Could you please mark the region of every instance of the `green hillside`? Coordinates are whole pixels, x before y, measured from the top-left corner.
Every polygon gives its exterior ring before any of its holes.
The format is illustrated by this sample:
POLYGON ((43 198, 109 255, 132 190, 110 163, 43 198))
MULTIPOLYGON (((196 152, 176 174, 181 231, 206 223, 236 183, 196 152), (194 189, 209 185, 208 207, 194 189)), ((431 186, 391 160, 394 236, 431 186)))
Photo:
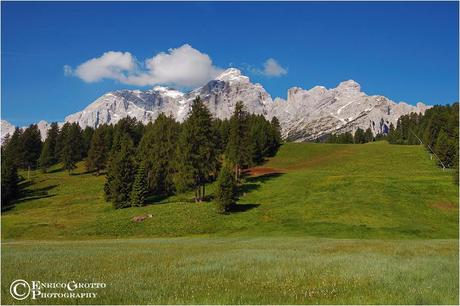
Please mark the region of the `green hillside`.
MULTIPOLYGON (((218 214, 213 202, 193 203, 191 194, 159 199, 149 199, 150 205, 140 208, 115 209, 103 200, 104 177, 84 173, 82 163, 72 176, 56 168, 46 174, 32 172, 27 196, 19 201, 14 209, 2 214, 2 304, 270 304, 458 304, 458 187, 452 183, 452 172, 439 170, 421 146, 395 146, 382 142, 360 145, 307 144, 284 144, 276 156, 263 165, 252 169, 245 181, 237 212, 227 215, 218 214), (108 288, 98 291, 97 299, 52 299, 15 301, 9 293, 9 285, 17 278, 57 282, 82 281, 105 282, 108 288), (131 222, 132 217, 151 213, 153 217, 139 223, 131 222)), ((206 188, 212 196, 213 185, 206 188)))
MULTIPOLYGON (((183 195, 160 199, 150 199, 151 205, 140 208, 115 209, 103 199, 104 177, 85 173, 82 163, 72 176, 56 168, 46 174, 36 171, 31 174, 32 181, 28 189, 28 197, 21 199, 15 208, 2 216, 2 236, 4 240, 30 239, 34 240, 145 237, 170 237, 202 234, 256 236, 309 236, 335 238, 458 238, 458 187, 452 183, 452 173, 438 168, 421 146, 398 146, 380 142, 360 145, 306 144, 289 143, 282 146, 277 156, 251 171, 252 175, 246 179, 237 212, 229 215, 218 215, 213 202, 197 203, 190 201, 191 195, 183 195), (140 223, 133 223, 130 218, 143 214, 152 214, 152 218, 140 223)), ((213 185, 206 188, 212 196, 213 185)))

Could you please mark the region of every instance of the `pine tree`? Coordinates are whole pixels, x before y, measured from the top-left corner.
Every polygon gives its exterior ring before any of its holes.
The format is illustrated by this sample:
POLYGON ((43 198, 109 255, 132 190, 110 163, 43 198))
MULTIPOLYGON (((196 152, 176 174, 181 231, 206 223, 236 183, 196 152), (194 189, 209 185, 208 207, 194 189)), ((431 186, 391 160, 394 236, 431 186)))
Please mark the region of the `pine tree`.
POLYGON ((22 134, 22 139, 21 148, 22 152, 20 152, 22 156, 23 167, 29 169, 35 169, 38 165, 38 161, 40 156, 42 143, 41 140, 41 135, 37 125, 31 124, 22 134))
POLYGON ((195 190, 195 201, 203 201, 205 194, 205 184, 211 180, 219 165, 216 144, 216 136, 213 127, 212 118, 210 113, 199 97, 194 100, 190 115, 181 127, 181 133, 179 136, 176 154, 176 172, 174 178, 175 186, 178 191, 183 191, 193 189, 195 190))
POLYGON ((42 170, 46 172, 49 167, 56 163, 58 159, 55 154, 56 150, 56 145, 59 132, 59 128, 57 123, 53 122, 50 127, 50 128, 47 132, 47 137, 42 147, 41 154, 39 160, 39 164, 42 170))
POLYGON ((14 158, 10 154, 6 153, 2 146, 1 171, 1 211, 11 209, 14 205, 12 201, 18 197, 19 193, 19 189, 18 182, 19 184, 19 179, 17 171, 17 167, 14 158))
POLYGON ((57 141, 59 134, 59 127, 57 122, 52 122, 50 126, 50 128, 47 132, 47 136, 46 141, 50 142, 49 143, 50 150, 52 155, 52 162, 53 164, 57 163, 59 159, 59 155, 56 155, 56 151, 57 141))
POLYGON ((53 165, 53 157, 54 153, 51 149, 50 146, 50 142, 46 140, 44 143, 41 153, 39 161, 40 169, 41 167, 42 171, 46 173, 48 168, 53 165))
POLYGON ((374 139, 373 134, 371 128, 367 128, 365 132, 364 138, 365 136, 365 142, 372 142, 374 139))
POLYGON ((456 153, 455 143, 450 139, 449 138, 447 134, 444 130, 441 130, 438 135, 438 136, 434 149, 435 152, 438 156, 442 162, 443 165, 448 168, 453 166, 456 153))
POLYGON ((145 197, 147 193, 147 178, 144 163, 141 163, 137 171, 134 181, 131 193, 131 197, 130 198, 132 207, 133 206, 141 206, 143 205, 145 201, 145 197))
POLYGON ((233 170, 230 166, 228 162, 225 162, 219 174, 216 185, 216 192, 215 201, 217 204, 218 212, 222 213, 226 213, 230 212, 235 205, 238 199, 237 195, 238 191, 237 187, 237 183, 234 176, 233 170))
POLYGON ((394 144, 398 141, 397 136, 393 123, 390 123, 390 125, 387 139, 390 144, 394 144))
POLYGON ((173 179, 174 173, 174 165, 176 146, 180 130, 180 124, 171 117, 167 117, 165 114, 160 114, 153 124, 149 124, 145 129, 146 131, 141 140, 139 145, 138 156, 138 160, 144 162, 147 174, 149 191, 157 195, 168 195, 174 192, 174 183, 173 179))
POLYGON ((355 132, 354 139, 354 143, 357 144, 361 144, 366 142, 364 131, 360 128, 358 128, 355 132))
POLYGON ((10 158, 10 162, 12 163, 18 168, 23 165, 22 158, 22 136, 23 132, 20 128, 16 128, 14 132, 9 138, 2 146, 2 150, 4 147, 4 154, 9 156, 8 157, 10 158))
POLYGON ((250 150, 250 142, 248 126, 248 113, 245 111, 243 102, 237 102, 235 108, 234 112, 230 120, 230 127, 229 138, 226 151, 226 157, 234 166, 234 172, 235 178, 238 182, 243 167, 250 165, 251 161, 250 150))
POLYGON ((351 132, 347 132, 340 134, 338 137, 338 143, 347 144, 352 144, 354 140, 352 135, 351 132))
POLYGON ((88 126, 83 130, 82 135, 82 145, 81 156, 83 157, 87 157, 88 155, 91 144, 92 138, 93 135, 95 130, 91 127, 88 126))
POLYGON ((270 122, 272 130, 272 140, 270 150, 270 156, 274 156, 278 150, 282 142, 281 132, 281 128, 280 123, 277 117, 274 116, 270 122))
POLYGON ((96 174, 99 175, 101 170, 105 169, 107 161, 109 149, 107 143, 107 126, 100 126, 94 132, 91 140, 90 147, 86 161, 86 167, 88 171, 96 171, 96 174))
POLYGON ((63 140, 61 152, 61 161, 63 164, 63 168, 69 172, 69 175, 76 167, 76 163, 82 158, 81 154, 82 138, 82 131, 77 122, 72 124, 65 128, 63 126, 63 130, 65 133, 63 136, 63 140))
POLYGON ((127 134, 119 140, 120 150, 115 152, 111 155, 106 182, 104 188, 106 199, 112 202, 115 208, 122 208, 131 206, 131 201, 130 197, 136 172, 135 168, 133 142, 127 134))

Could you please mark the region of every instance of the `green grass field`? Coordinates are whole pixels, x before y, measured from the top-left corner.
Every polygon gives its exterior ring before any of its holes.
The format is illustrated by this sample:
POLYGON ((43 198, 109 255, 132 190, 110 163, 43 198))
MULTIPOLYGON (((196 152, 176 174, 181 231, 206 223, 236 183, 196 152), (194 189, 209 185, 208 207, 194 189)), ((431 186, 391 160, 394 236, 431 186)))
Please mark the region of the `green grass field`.
MULTIPOLYGON (((2 215, 2 303, 22 303, 12 299, 9 293, 9 283, 18 278, 47 281, 92 281, 107 282, 108 286, 96 300, 38 300, 39 303, 104 303, 121 304, 172 303, 217 304, 264 303, 313 304, 317 303, 458 304, 458 186, 453 184, 452 172, 439 169, 421 146, 395 146, 381 142, 361 145, 301 144, 288 143, 282 146, 277 156, 252 171, 254 175, 246 179, 237 212, 227 215, 217 215, 214 202, 193 203, 189 194, 154 200, 146 207, 115 210, 102 199, 104 178, 85 173, 82 163, 71 177, 57 167, 48 173, 32 172, 28 195, 17 203, 16 208, 2 215), (132 217, 148 213, 154 216, 140 223, 131 222, 132 217)), ((206 189, 212 195, 213 185, 206 189)))

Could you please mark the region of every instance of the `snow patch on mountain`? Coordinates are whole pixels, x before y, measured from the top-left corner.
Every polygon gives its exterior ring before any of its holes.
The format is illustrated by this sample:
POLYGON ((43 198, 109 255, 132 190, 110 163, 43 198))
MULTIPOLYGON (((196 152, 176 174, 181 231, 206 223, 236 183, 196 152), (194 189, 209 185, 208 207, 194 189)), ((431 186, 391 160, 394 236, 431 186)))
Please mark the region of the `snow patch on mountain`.
MULTIPOLYGON (((97 99, 81 111, 65 117, 65 122, 78 122, 83 129, 87 126, 97 127, 103 124, 114 124, 126 116, 134 117, 144 123, 153 122, 161 112, 181 122, 186 119, 190 111, 193 100, 199 96, 216 118, 229 118, 233 113, 236 102, 242 101, 249 112, 263 115, 270 120, 274 115, 280 120, 282 135, 288 141, 305 141, 312 140, 330 133, 354 132, 358 128, 366 129, 370 127, 374 134, 385 133, 392 122, 395 126, 399 117, 410 112, 423 113, 430 107, 420 102, 415 106, 402 102, 398 103, 379 95, 369 96, 361 90, 360 84, 353 80, 342 81, 337 87, 328 89, 323 86, 316 86, 308 90, 293 86, 288 91, 286 100, 279 98, 272 99, 261 84, 253 83, 237 69, 229 68, 208 83, 186 93, 170 88, 158 86, 148 90, 119 90, 107 93, 97 99)), ((50 124, 45 122, 40 122, 39 126, 43 139, 50 124)), ((5 124, 5 130, 12 129, 5 124)), ((4 124, 2 120, 2 138, 4 124)))

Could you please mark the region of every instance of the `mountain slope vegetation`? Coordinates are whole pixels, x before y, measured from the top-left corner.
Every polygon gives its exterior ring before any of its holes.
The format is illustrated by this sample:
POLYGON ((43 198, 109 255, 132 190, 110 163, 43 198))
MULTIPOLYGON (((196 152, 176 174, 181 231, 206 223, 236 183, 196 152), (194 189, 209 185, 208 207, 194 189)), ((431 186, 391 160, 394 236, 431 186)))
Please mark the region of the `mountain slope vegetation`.
POLYGON ((103 193, 104 177, 85 172, 84 163, 78 163, 73 175, 69 175, 57 165, 44 174, 38 170, 31 172, 31 181, 27 183, 25 195, 16 203, 16 207, 2 215, 2 238, 8 240, 35 239, 39 240, 138 237, 170 237, 195 235, 242 236, 309 236, 335 238, 363 238, 408 239, 431 238, 458 238, 458 191, 452 180, 452 170, 442 170, 436 166, 422 146, 405 146, 389 145, 385 141, 360 145, 289 143, 282 146, 278 154, 263 165, 251 168, 243 182, 236 211, 228 215, 218 215, 216 205, 212 200, 215 191, 213 183, 206 187, 211 201, 194 203, 192 192, 166 197, 148 197, 146 206, 114 210, 110 204, 105 202, 103 193), (131 221, 133 217, 150 213, 153 217, 139 223, 131 221))

